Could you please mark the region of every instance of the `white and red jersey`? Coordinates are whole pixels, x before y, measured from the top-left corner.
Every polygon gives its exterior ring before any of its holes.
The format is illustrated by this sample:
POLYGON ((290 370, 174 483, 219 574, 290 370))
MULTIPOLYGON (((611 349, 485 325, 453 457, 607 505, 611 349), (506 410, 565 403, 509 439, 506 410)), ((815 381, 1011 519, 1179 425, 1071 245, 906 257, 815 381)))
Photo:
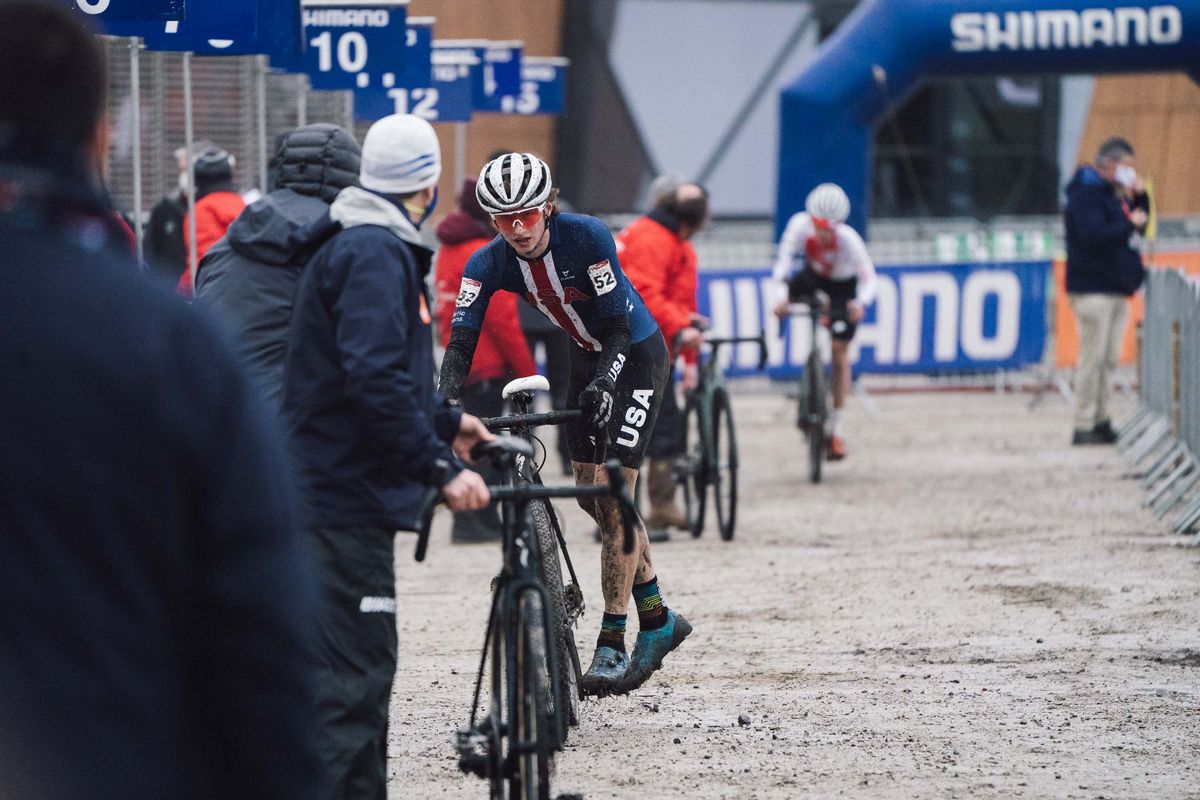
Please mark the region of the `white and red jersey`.
POLYGON ((817 239, 815 226, 809 214, 801 211, 791 217, 780 240, 772 277, 776 282, 785 287, 789 278, 806 264, 822 277, 834 281, 857 279, 856 300, 864 308, 874 300, 876 292, 876 275, 873 263, 862 239, 854 229, 845 223, 834 223, 834 242, 826 248, 817 239))

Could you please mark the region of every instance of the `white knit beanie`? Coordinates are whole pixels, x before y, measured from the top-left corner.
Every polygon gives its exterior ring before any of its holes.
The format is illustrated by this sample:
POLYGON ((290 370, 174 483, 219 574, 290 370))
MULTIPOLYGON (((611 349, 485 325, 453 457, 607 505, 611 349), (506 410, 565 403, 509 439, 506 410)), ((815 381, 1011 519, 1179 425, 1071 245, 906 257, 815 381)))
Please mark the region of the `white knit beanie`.
POLYGON ((440 178, 441 168, 440 145, 433 127, 425 119, 409 114, 394 114, 378 120, 369 129, 363 142, 360 173, 360 183, 363 188, 387 194, 406 194, 415 192, 436 184, 440 178))

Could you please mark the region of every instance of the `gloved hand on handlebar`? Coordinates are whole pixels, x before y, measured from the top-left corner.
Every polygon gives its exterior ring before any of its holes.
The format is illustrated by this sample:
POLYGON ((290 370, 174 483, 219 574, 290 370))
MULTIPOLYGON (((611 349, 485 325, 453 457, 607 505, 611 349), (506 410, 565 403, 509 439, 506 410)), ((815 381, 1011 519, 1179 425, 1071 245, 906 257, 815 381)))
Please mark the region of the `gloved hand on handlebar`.
POLYGON ((580 394, 578 400, 585 424, 592 429, 599 431, 606 427, 611 416, 613 408, 615 387, 613 383, 605 378, 596 378, 580 394))

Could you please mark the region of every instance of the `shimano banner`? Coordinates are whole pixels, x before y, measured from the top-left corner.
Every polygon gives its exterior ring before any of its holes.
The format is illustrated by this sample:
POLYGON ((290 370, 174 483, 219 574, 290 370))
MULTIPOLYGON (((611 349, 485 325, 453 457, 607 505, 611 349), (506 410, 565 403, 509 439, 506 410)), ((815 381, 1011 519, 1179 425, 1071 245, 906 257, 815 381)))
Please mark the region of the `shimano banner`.
MULTIPOLYGON (((878 293, 859 328, 850 352, 856 373, 929 373, 1023 368, 1041 362, 1046 338, 1046 294, 1050 262, 878 267, 878 293)), ((775 379, 798 376, 811 347, 811 329, 802 318, 791 319, 782 331, 772 311, 778 289, 771 281, 769 269, 700 272, 699 310, 712 320, 715 335, 754 336, 765 329, 769 348, 768 374, 775 379)), ((738 345, 728 366, 730 376, 757 374, 757 354, 755 345, 738 345)))
POLYGON ((851 225, 865 233, 873 148, 873 130, 878 120, 894 110, 925 76, 1037 73, 1092 73, 1186 71, 1200 83, 1200 0, 1005 0, 866 0, 820 48, 811 61, 781 95, 779 172, 776 215, 777 234, 792 214, 802 209, 806 194, 818 183, 830 181, 843 186, 852 200, 851 225))

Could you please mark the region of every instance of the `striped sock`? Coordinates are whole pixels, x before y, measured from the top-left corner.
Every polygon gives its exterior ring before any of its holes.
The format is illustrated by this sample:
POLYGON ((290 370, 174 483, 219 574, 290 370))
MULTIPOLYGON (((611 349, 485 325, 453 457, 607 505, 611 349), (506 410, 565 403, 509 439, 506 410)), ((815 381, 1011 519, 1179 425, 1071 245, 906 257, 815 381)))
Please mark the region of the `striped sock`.
POLYGON ((622 653, 626 652, 624 641, 627 621, 627 615, 604 612, 600 632, 597 643, 597 647, 604 646, 610 647, 622 653))
POLYGON ((640 629, 644 631, 657 629, 663 626, 667 621, 667 609, 662 600, 658 586, 656 577, 644 583, 633 585, 633 595, 636 603, 640 629))

